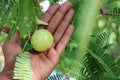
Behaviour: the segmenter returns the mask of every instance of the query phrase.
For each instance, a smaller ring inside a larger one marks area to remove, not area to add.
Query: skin
[[[59,62],[59,59],[67,44],[68,43],[71,36],[73,32],[74,28],[71,24],[70,26],[70,22],[73,16],[74,12],[72,8],[70,7],[72,6],[70,2],[68,1],[61,6],[60,5],[56,3],[50,7],[46,13],[45,12],[41,18],[41,20],[42,20],[48,23],[48,26],[38,26],[38,29],[42,28],[46,28],[48,30],[53,34],[54,38],[54,42],[52,47],[48,50],[44,52],[38,52],[34,51],[30,52],[30,56],[32,69],[31,68],[32,76],[32,80],[44,80],[48,77],[55,67]],[[3,70],[0,74],[0,79],[3,80],[12,80],[13,74],[13,70],[16,58],[19,53],[22,49],[20,45],[19,33],[17,30],[15,34],[13,37],[10,41],[7,40],[3,45],[2,47],[4,55],[5,61],[5,66]],[[9,30],[8,28],[4,28],[3,31],[7,33],[9,32]]]

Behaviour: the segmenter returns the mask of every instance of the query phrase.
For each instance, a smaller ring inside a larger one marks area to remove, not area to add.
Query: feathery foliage
[[[13,13],[15,9],[16,10],[18,4],[18,0],[0,0],[0,32],[3,25],[4,25],[7,19],[12,13],[12,11]]]
[[[31,67],[30,59],[29,56],[29,52],[21,52],[17,57],[15,64],[14,73],[14,78],[13,76],[14,79],[23,80],[32,80]]]
[[[74,73],[70,76],[74,76],[77,80],[83,80],[89,78],[96,80],[108,79],[111,78],[111,79],[115,80],[119,79],[120,74],[120,68],[111,57],[109,54],[111,49],[117,44],[109,44],[110,34],[111,29],[107,28],[101,30],[100,28],[96,28],[94,29],[100,32],[97,34],[92,35],[92,33],[94,33],[97,32],[93,30],[89,25],[93,23],[95,25],[94,21],[90,21],[90,24],[87,24],[87,20],[88,21],[92,19],[97,20],[97,16],[96,19],[87,17],[87,15],[91,17],[90,12],[89,10],[86,10],[87,12],[83,12],[82,8],[85,10],[85,9],[86,8],[79,4],[81,3],[83,5],[85,0],[80,0],[82,1],[77,0],[79,1],[74,2],[73,8],[75,9],[75,14],[73,19],[72,22],[75,27],[75,33],[74,31],[73,36],[70,42],[65,50],[64,54],[62,59],[68,72],[69,73]],[[88,44],[88,50],[83,48],[78,48],[81,47],[87,46]],[[66,61],[65,63],[63,58],[67,58],[67,63]],[[80,14],[80,12],[82,12],[84,13],[83,15]],[[85,23],[86,27],[86,28],[83,26],[80,25],[84,25]],[[77,68],[76,64],[80,66]],[[89,30],[91,30],[92,32],[89,33]],[[72,68],[70,64],[74,64],[72,66]],[[109,21],[107,25],[108,27],[109,23]],[[105,32],[103,32],[107,30],[109,31]],[[76,76],[78,75],[83,75],[81,76]],[[90,7],[90,3],[88,6]],[[79,40],[83,40],[83,42],[81,41]],[[98,16],[99,14],[95,15]],[[97,26],[96,26],[94,27],[99,27]],[[70,67],[71,69],[69,71]],[[97,76],[96,77],[96,78],[93,77]],[[87,30],[88,30],[88,31],[84,31]],[[81,45],[78,44],[80,43]],[[84,71],[86,72],[81,72]],[[85,41],[85,45],[84,43]],[[109,78],[107,78],[108,76]],[[84,15],[86,16],[83,16]],[[82,36],[84,37],[81,37]]]

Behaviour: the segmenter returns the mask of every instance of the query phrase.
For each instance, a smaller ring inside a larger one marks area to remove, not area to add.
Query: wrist
[[[0,73],[1,76],[4,76],[2,77],[6,79],[1,79],[1,78],[0,76],[0,80],[13,80],[13,74],[14,76],[13,70],[14,69],[10,67],[12,66],[5,66],[2,72],[3,73]]]
[[[11,79],[7,79],[9,78],[2,72],[1,74],[0,72],[0,80],[9,80]]]

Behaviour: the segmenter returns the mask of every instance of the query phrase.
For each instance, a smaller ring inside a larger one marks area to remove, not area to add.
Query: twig
[[[111,22],[109,20],[107,16],[107,15],[103,9],[100,10],[100,11],[108,22],[112,30],[116,35],[117,33],[116,29],[115,31],[114,29]]]
[[[101,9],[101,12],[109,24],[113,32],[114,32],[117,37],[117,42],[120,44],[119,36],[117,35],[118,33],[118,31],[113,28],[112,24],[108,18],[107,15],[104,10]],[[119,15],[120,15],[120,14],[119,13]]]
[[[112,30],[116,35],[117,33],[117,31],[113,28],[112,24],[106,15],[107,14],[103,14],[103,15],[109,24]]]
[[[66,70],[62,63],[60,61],[59,63],[63,71],[66,75],[66,79],[70,80],[70,78],[68,74],[66,73],[69,72],[74,73],[75,74],[83,78],[83,79],[87,79],[79,73],[77,73],[71,70]]]
[[[61,60],[59,63],[62,69],[66,76],[66,79],[69,80],[71,80],[69,78],[69,74],[68,76],[67,71],[61,62]]]
[[[118,13],[106,12],[106,11],[102,9],[101,8],[100,13],[106,15],[111,15],[120,16],[120,13]]]
[[[27,45],[30,40],[30,34],[29,37],[25,43],[25,45],[23,47],[23,51],[24,51]]]

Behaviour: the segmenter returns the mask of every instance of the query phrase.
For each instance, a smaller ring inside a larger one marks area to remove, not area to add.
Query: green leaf
[[[96,76],[94,76],[87,79],[88,80],[120,80],[115,78],[109,77],[104,77],[98,76],[100,77]]]
[[[94,61],[98,62],[94,64],[99,64],[100,69],[103,70],[104,73],[108,73],[106,75],[110,77],[117,78],[120,76],[120,67],[117,65],[115,63],[112,58],[109,58],[111,57],[106,54],[101,53],[101,55],[99,54],[98,56],[97,54],[92,52],[92,51],[87,52],[95,59]],[[91,60],[92,60],[92,59],[91,58]],[[97,67],[97,66],[96,65],[96,67]],[[95,67],[94,66],[94,68],[95,68]]]
[[[36,29],[37,25],[36,19],[36,15],[35,15],[32,3],[32,0],[28,0],[24,1],[25,0],[20,0],[20,14],[18,20],[19,18],[18,23],[18,25],[17,25],[19,29],[20,35],[20,37],[24,37],[28,36],[31,32],[32,31],[35,29]]]
[[[36,18],[38,25],[48,25],[48,23],[46,23],[46,22],[41,20],[37,18]]]
[[[1,0],[0,3],[0,32],[1,30],[1,29],[10,15],[13,11],[15,9],[18,7],[18,1],[16,0]]]

